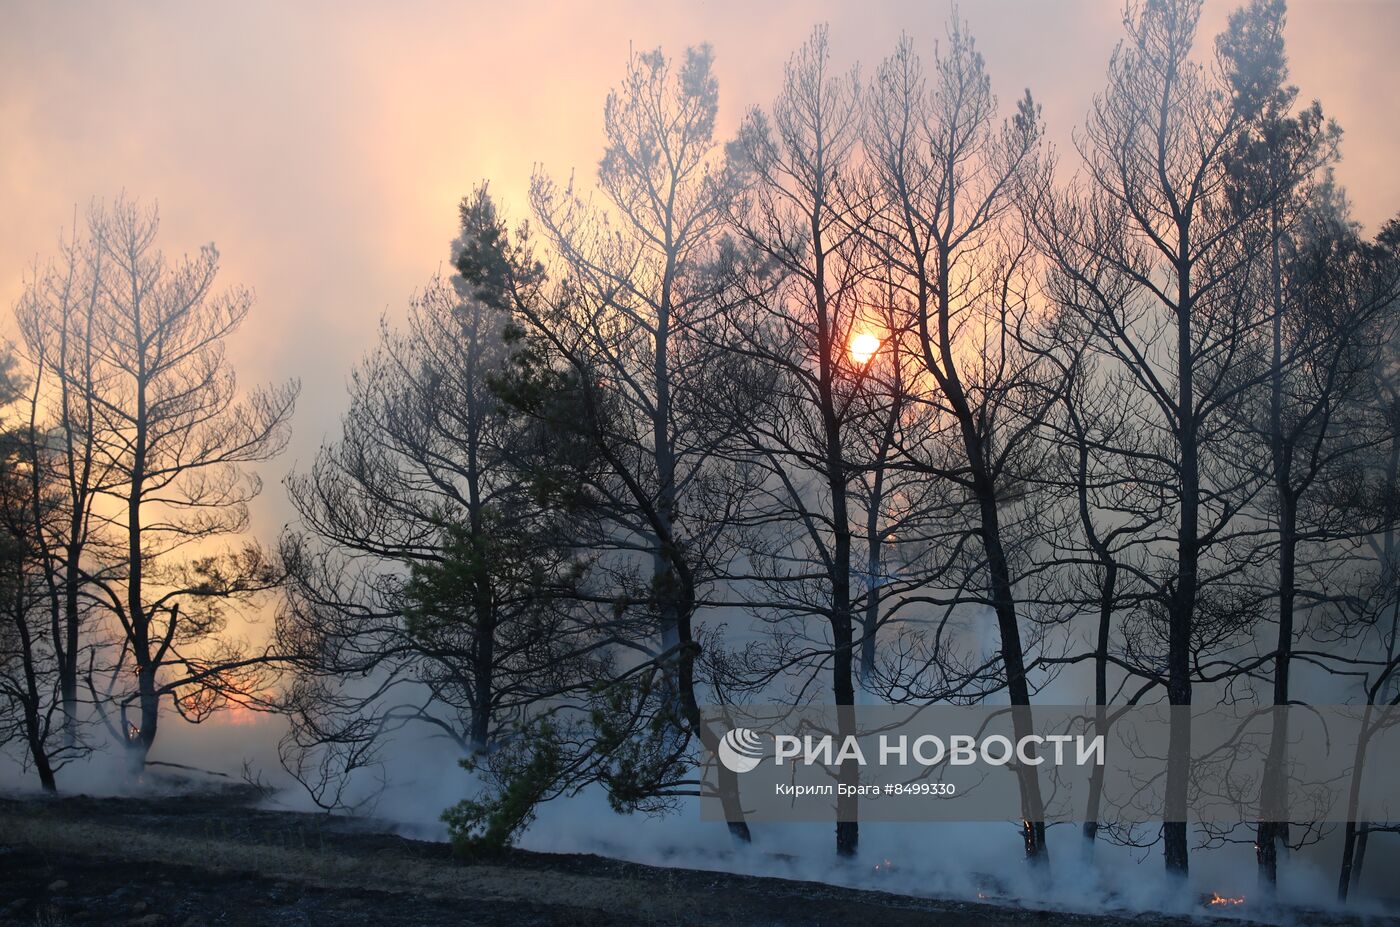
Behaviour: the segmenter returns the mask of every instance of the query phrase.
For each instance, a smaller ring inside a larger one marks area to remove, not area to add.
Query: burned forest
[[[22,5],[2,15],[0,108],[17,144],[0,162],[13,227],[0,238],[7,312],[0,362],[0,924],[935,924],[1400,924],[1400,216],[1397,6],[1298,0],[1128,0],[1125,6],[1013,0],[980,6],[807,9],[655,9],[353,8],[71,10]],[[89,58],[68,35],[111,44]]]

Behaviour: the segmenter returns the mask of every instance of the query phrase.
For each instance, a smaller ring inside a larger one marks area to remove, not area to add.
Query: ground
[[[514,852],[489,864],[454,861],[447,846],[375,832],[369,824],[350,819],[253,808],[253,795],[227,791],[156,799],[123,798],[0,799],[0,924],[33,927],[112,924],[134,927],[211,927],[385,925],[515,927],[556,924],[583,927],[814,925],[879,925],[885,927],[998,927],[1039,924],[1078,927],[1178,927],[1216,920],[1130,915],[1078,915],[985,904],[926,899],[778,879],[646,866],[594,856]],[[1308,916],[1305,923],[1346,925],[1357,922]]]

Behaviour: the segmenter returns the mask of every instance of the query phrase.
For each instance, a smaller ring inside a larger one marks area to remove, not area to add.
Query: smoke
[[[526,849],[556,853],[595,853],[651,865],[681,867],[805,881],[928,898],[952,899],[1084,913],[1141,912],[1199,915],[1212,894],[1248,899],[1237,909],[1216,905],[1210,913],[1303,924],[1310,922],[1306,910],[1334,909],[1336,848],[1326,843],[1292,858],[1273,904],[1267,903],[1256,888],[1257,868],[1248,834],[1239,835],[1243,843],[1217,848],[1199,856],[1185,887],[1165,875],[1158,847],[1131,848],[1098,841],[1092,860],[1086,858],[1078,825],[1050,826],[1051,865],[1047,880],[1032,879],[1021,856],[1019,823],[862,824],[860,855],[852,862],[834,857],[832,824],[752,824],[753,845],[737,849],[721,824],[698,822],[698,810],[688,805],[666,819],[626,817],[613,814],[598,791],[591,792],[547,806],[519,844]],[[1373,899],[1368,907],[1353,903],[1350,912],[1383,910]]]
[[[1021,855],[1018,823],[862,823],[859,857],[848,862],[835,857],[833,825],[753,823],[751,846],[736,846],[722,824],[702,821],[696,801],[684,800],[666,816],[618,815],[597,786],[545,804],[517,844],[523,849],[545,853],[594,854],[655,866],[678,867],[811,882],[935,899],[950,899],[1082,913],[1131,912],[1232,916],[1283,924],[1312,924],[1312,912],[1335,910],[1335,877],[1340,841],[1333,836],[1290,856],[1272,903],[1259,891],[1250,831],[1241,828],[1232,842],[1193,855],[1191,876],[1184,886],[1164,875],[1159,846],[1125,847],[1100,839],[1087,859],[1078,825],[1060,824],[1049,827],[1051,862],[1047,879],[1032,879]],[[59,773],[62,793],[102,796],[152,796],[240,781],[246,772],[275,791],[262,804],[268,809],[309,812],[320,810],[278,764],[276,746],[284,725],[275,715],[239,715],[192,726],[168,715],[152,759],[193,769],[156,766],[153,775],[136,782],[124,775],[120,753],[108,745]],[[363,802],[376,827],[414,839],[441,841],[448,838],[441,811],[477,790],[472,776],[457,765],[457,751],[447,740],[401,732],[385,745],[379,769],[359,771],[345,797],[351,803]],[[1397,897],[1388,875],[1396,860],[1382,841],[1373,841],[1363,892],[1354,894],[1347,913],[1383,913],[1385,897]],[[0,789],[9,793],[38,791],[33,776],[22,771],[13,755],[0,755]],[[1212,894],[1247,898],[1244,906],[1205,906]]]

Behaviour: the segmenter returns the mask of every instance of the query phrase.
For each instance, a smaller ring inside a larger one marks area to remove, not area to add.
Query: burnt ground
[[[780,879],[648,866],[600,857],[515,851],[485,864],[454,861],[448,846],[375,832],[371,823],[348,818],[255,809],[253,794],[227,791],[155,799],[121,798],[0,799],[0,924],[33,927],[112,924],[134,927],[211,927],[385,925],[515,927],[558,925],[585,927],[816,925],[877,925],[883,927],[1011,927],[1015,925],[1065,925],[1069,927],[1181,927],[1188,924],[1240,924],[1242,919],[1185,918],[1135,914],[1085,915],[913,897]],[[1364,922],[1300,912],[1294,919],[1303,924],[1359,925]],[[1400,919],[1370,919],[1365,924],[1400,927]]]

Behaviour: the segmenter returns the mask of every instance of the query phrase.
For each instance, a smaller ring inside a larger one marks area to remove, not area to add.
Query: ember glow
[[[1245,900],[1245,896],[1223,896],[1213,891],[1211,897],[1206,903],[1210,906],[1236,906],[1244,904]]]

